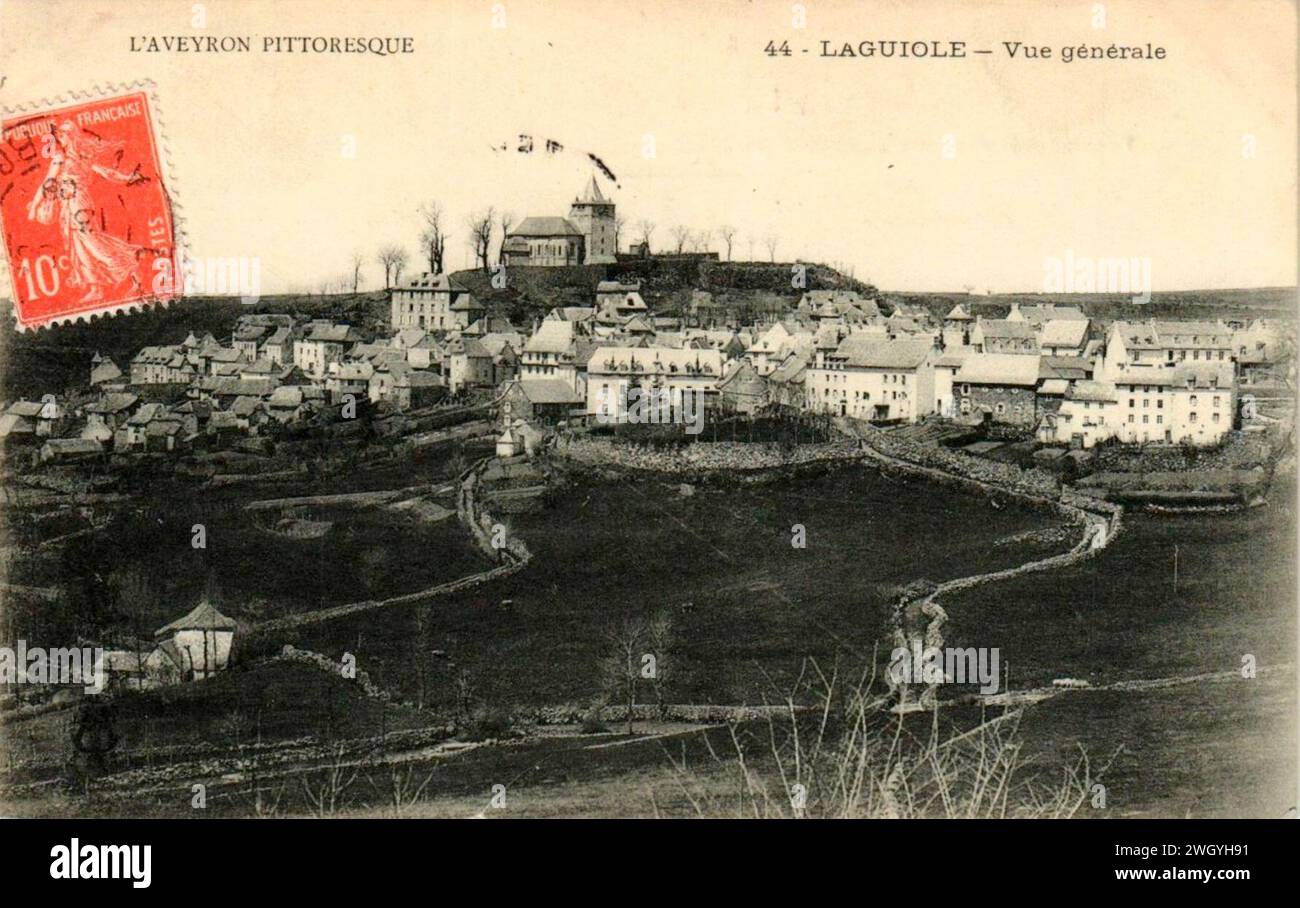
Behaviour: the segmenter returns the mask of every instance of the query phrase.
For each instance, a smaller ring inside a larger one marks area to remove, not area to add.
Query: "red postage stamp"
[[[147,91],[84,99],[67,106],[8,113],[0,125],[0,222],[19,328],[32,328],[169,300],[180,295],[180,271],[172,204],[159,156],[157,127]]]

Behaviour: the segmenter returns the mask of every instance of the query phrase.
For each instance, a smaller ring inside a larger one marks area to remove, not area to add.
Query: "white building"
[[[717,385],[723,374],[724,361],[720,351],[706,349],[610,346],[596,349],[587,365],[587,413],[617,420],[625,417],[629,391],[637,387],[643,392],[654,392],[670,402],[674,413],[680,407],[684,391],[692,394],[707,407],[712,405],[717,393]]]
[[[1236,404],[1232,363],[1185,364],[1172,369],[1138,367],[1113,371],[1105,381],[1076,382],[1063,399],[1050,439],[1090,447],[1098,441],[1114,438],[1127,444],[1190,444],[1200,446],[1219,444],[1233,428]]]
[[[393,291],[391,300],[390,323],[393,329],[419,328],[442,332],[465,329],[480,317],[485,310],[468,289],[445,274],[436,275],[426,272],[408,281],[406,285]]]
[[[298,341],[294,346],[294,365],[312,377],[319,379],[325,376],[331,363],[342,361],[345,351],[362,339],[360,334],[349,325],[317,322],[312,324],[306,337]]]
[[[884,340],[865,334],[850,334],[833,350],[819,349],[806,375],[806,407],[813,411],[865,419],[915,421],[935,412],[934,367],[938,353],[929,342],[906,339]]]
[[[193,611],[155,631],[155,638],[160,644],[170,640],[179,659],[179,667],[187,679],[200,680],[226,668],[230,657],[236,625],[235,621],[220,613],[205,597]]]

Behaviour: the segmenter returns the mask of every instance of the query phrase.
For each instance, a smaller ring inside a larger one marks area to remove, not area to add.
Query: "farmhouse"
[[[1017,321],[994,319],[978,319],[972,335],[972,343],[977,352],[993,354],[1014,354],[1037,355],[1039,351],[1038,333],[1032,324],[1025,321]]]
[[[329,364],[343,359],[344,352],[361,339],[360,334],[349,325],[324,322],[318,322],[312,324],[306,337],[295,344],[294,357],[294,365],[310,376],[317,379],[323,378],[328,370]]]
[[[103,452],[103,446],[99,441],[82,438],[54,438],[46,441],[40,448],[39,455],[41,462],[45,463],[78,460],[97,456]]]
[[[517,379],[509,381],[503,386],[501,399],[503,410],[508,403],[510,416],[551,423],[568,418],[575,412],[581,413],[585,399],[564,380],[553,379]]]
[[[741,360],[729,364],[723,377],[718,384],[719,406],[726,411],[744,414],[753,414],[768,403],[767,383],[751,363]]]
[[[1118,415],[1118,395],[1115,386],[1108,382],[1086,380],[1076,382],[1068,389],[1057,412],[1046,416],[1039,430],[1039,440],[1046,442],[1066,442],[1075,447],[1090,448],[1100,441],[1112,438]]]
[[[1038,420],[1037,390],[1040,366],[1038,357],[1015,354],[974,353],[963,360],[954,377],[954,396],[959,414],[963,416],[979,416],[986,420],[1025,426],[1035,426]]]

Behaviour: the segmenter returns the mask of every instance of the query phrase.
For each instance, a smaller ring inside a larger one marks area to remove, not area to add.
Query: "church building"
[[[568,217],[528,217],[509,233],[503,248],[506,265],[558,266],[615,263],[615,204],[604,196],[594,175],[583,194],[572,203]]]

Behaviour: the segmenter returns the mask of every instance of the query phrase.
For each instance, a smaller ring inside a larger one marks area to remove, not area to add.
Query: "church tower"
[[[615,204],[602,195],[594,175],[582,196],[574,200],[568,218],[584,237],[585,251],[584,264],[607,264],[616,262],[615,215]]]

